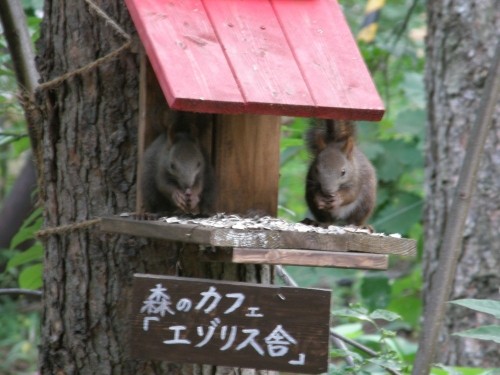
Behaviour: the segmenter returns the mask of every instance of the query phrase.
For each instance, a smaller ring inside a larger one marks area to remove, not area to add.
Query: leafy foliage
[[[0,296],[0,373],[6,375],[26,375],[36,373],[39,338],[38,329],[40,317],[38,303],[27,298],[15,296]],[[0,27],[0,203],[8,194],[30,147],[23,112],[16,95],[18,90],[12,63],[5,38]],[[41,287],[41,278],[43,251],[41,244],[34,240],[34,234],[41,226],[41,210],[38,210],[26,220],[23,226],[12,240],[9,249],[0,249],[0,288],[11,288],[16,287],[36,289]],[[37,38],[42,11],[43,0],[22,0],[27,17],[29,30],[33,38]]]
[[[18,274],[18,283],[21,288],[30,289],[39,289],[42,285],[42,274],[43,268],[42,264],[43,256],[43,248],[41,243],[35,239],[36,232],[40,229],[42,221],[42,209],[37,209],[27,218],[18,232],[12,240],[10,246],[12,255],[7,264],[6,272],[10,272],[14,274]],[[30,246],[24,251],[16,250],[19,246],[30,242]]]
[[[450,303],[466,307],[473,310],[484,313],[492,315],[496,318],[500,320],[500,301],[492,300],[470,299],[462,299],[458,300],[450,301]]]
[[[36,364],[37,348],[39,341],[37,330],[39,323],[39,313],[31,308],[29,304],[25,303],[13,303],[8,297],[0,297],[0,359],[0,373],[4,375],[23,375],[34,374],[37,368]]]
[[[490,300],[468,299],[462,299],[449,302],[454,304],[466,307],[473,310],[491,315],[500,320],[500,301]],[[492,342],[500,343],[500,325],[486,325],[453,334],[458,336],[483,340],[494,341]]]
[[[365,308],[359,305],[353,305],[349,307],[332,311],[333,316],[339,319],[344,318],[347,324],[335,326],[334,331],[355,339],[377,353],[377,356],[370,356],[357,350],[334,350],[332,354],[335,357],[343,357],[350,356],[354,361],[354,365],[342,365],[338,367],[331,367],[329,374],[381,374],[386,373],[386,369],[391,369],[397,371],[405,371],[409,368],[405,361],[416,351],[416,345],[404,339],[397,337],[395,332],[379,325],[383,322],[390,323],[402,319],[399,315],[387,310],[378,309],[371,312]],[[344,327],[348,327],[349,331],[345,331]],[[353,321],[358,323],[353,325]],[[370,331],[370,333],[364,333]]]
[[[489,369],[473,368],[457,367],[441,366],[437,366],[431,369],[431,375],[496,375],[500,373],[500,369]]]

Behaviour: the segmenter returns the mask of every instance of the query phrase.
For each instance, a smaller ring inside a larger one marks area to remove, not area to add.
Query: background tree
[[[500,33],[500,5],[496,0],[453,1],[428,1],[428,25],[426,79],[428,98],[428,118],[426,160],[426,173],[427,203],[424,210],[425,236],[424,274],[427,285],[423,291],[442,287],[432,283],[433,275],[440,271],[437,267],[438,250],[443,237],[444,225],[454,193],[470,129],[474,122],[488,71]],[[478,181],[465,229],[461,254],[451,299],[468,298],[480,298],[499,299],[500,274],[500,201],[497,196],[500,183],[500,134],[499,129],[500,105],[497,110],[478,175]],[[452,337],[451,333],[485,324],[487,316],[457,306],[449,307],[441,337],[440,350],[437,360],[446,364],[454,364],[491,367],[500,365],[497,344],[475,340]]]

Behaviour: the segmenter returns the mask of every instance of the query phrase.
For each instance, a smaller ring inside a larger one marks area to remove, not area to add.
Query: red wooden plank
[[[379,120],[383,114],[383,106],[336,0],[182,0],[125,0],[170,107],[181,110],[217,113],[248,113],[365,120]]]
[[[163,0],[126,0],[127,5],[163,91],[170,106],[177,109],[186,109],[203,112],[243,112],[244,101],[209,20],[206,15],[203,4],[198,0],[167,1]]]
[[[299,1],[295,0],[271,0],[276,13],[294,53],[303,75],[311,89],[311,93],[317,105],[318,117],[335,118],[364,118],[374,120],[380,120],[383,115],[384,107],[341,10],[336,0]]]
[[[270,1],[260,0],[238,0],[234,1],[220,0],[203,0],[209,17],[220,41],[225,47],[225,54],[247,102],[247,111],[257,113],[281,114],[284,110],[288,113],[298,115],[302,114],[314,105],[306,85],[271,5]]]

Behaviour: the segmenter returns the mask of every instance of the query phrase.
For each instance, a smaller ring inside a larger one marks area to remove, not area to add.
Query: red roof
[[[339,6],[336,0],[126,0],[127,5],[163,91],[171,108],[180,110],[215,113],[250,113],[362,120],[380,120],[384,112],[384,107]]]

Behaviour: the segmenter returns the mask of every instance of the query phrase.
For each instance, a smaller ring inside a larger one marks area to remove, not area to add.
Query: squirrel
[[[314,158],[308,170],[305,196],[309,209],[319,223],[331,224],[332,223],[350,225],[363,226],[373,211],[376,199],[376,186],[377,182],[375,170],[371,163],[356,145],[355,126],[353,121],[325,120],[313,122],[306,134],[306,145]]]
[[[194,125],[181,124],[179,120],[169,126],[168,130],[159,135],[145,150],[142,179],[142,185],[144,201],[144,209],[149,213],[207,215],[212,214],[215,194],[215,179],[213,169],[205,153],[194,135],[195,131]]]

